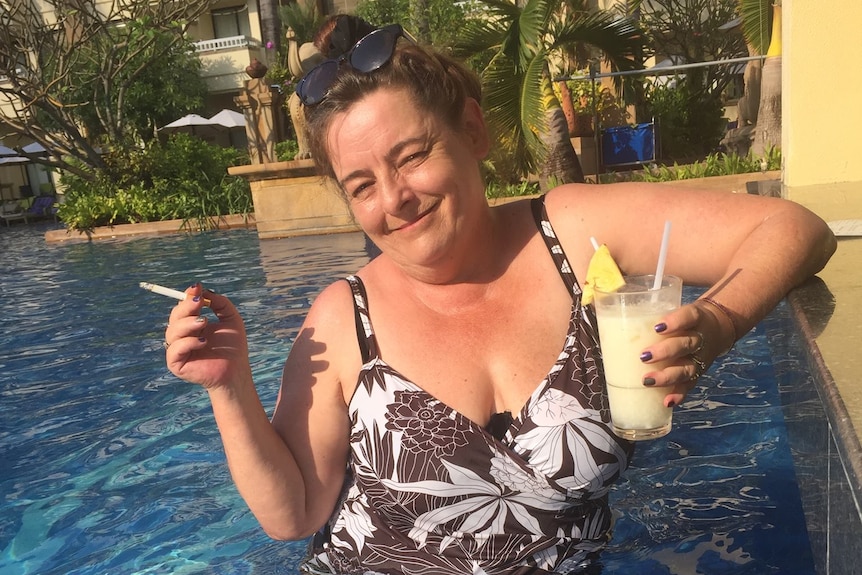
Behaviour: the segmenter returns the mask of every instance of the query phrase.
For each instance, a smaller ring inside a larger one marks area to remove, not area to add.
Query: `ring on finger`
[[[703,333],[696,330],[694,330],[694,333],[697,334],[698,340],[697,346],[692,350],[691,350],[690,354],[693,356],[698,353],[702,350],[704,346],[705,340]]]
[[[166,339],[163,343],[163,346],[165,350],[167,350],[171,344]]]
[[[700,358],[693,352],[690,357],[695,369],[694,376],[692,379],[697,379],[705,372],[707,367],[704,361]]]

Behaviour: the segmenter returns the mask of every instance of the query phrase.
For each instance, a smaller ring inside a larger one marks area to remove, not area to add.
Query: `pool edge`
[[[813,380],[825,410],[839,454],[856,506],[857,511],[862,518],[862,443],[857,432],[831,372],[816,341],[816,335],[811,322],[810,313],[805,304],[805,284],[788,293],[787,300],[791,309],[791,315],[805,343],[804,347],[806,355],[812,369]]]

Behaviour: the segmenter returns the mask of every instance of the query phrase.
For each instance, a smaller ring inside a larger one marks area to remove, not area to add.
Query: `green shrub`
[[[685,165],[674,164],[670,166],[666,165],[659,165],[651,167],[639,172],[632,172],[630,180],[635,181],[660,182],[749,173],[780,169],[781,161],[781,154],[779,149],[771,149],[762,157],[757,157],[750,153],[746,156],[740,156],[735,153],[728,154],[720,153],[709,155],[701,162]]]
[[[298,144],[296,140],[289,139],[276,143],[275,148],[276,156],[278,161],[288,161],[293,160],[298,152]]]
[[[655,84],[646,91],[647,112],[656,120],[662,159],[689,161],[696,158],[701,158],[715,151],[724,133],[727,121],[723,117],[723,105],[719,95],[701,91],[692,91],[684,81],[674,88]]]
[[[88,231],[97,226],[181,219],[202,229],[218,226],[214,216],[250,213],[253,208],[249,186],[244,178],[227,175],[227,167],[248,162],[245,154],[233,148],[222,148],[185,134],[175,134],[164,144],[155,141],[138,150],[108,153],[103,158],[105,167],[97,172],[95,180],[90,181],[68,173],[62,176],[66,200],[59,206],[58,215],[72,230]]]

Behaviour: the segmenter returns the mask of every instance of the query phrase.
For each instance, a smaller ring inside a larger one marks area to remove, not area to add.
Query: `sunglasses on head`
[[[308,107],[319,103],[324,99],[338,74],[340,67],[345,63],[351,66],[356,71],[367,74],[380,69],[390,61],[393,55],[398,38],[403,37],[415,43],[411,36],[399,24],[392,24],[373,31],[356,42],[348,52],[336,59],[328,59],[313,68],[301,79],[296,88],[296,92],[301,102]]]

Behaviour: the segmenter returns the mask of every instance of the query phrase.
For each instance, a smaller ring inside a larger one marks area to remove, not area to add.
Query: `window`
[[[240,6],[231,8],[215,10],[212,11],[212,17],[214,36],[217,38],[224,38],[238,36],[251,37],[247,6]]]

